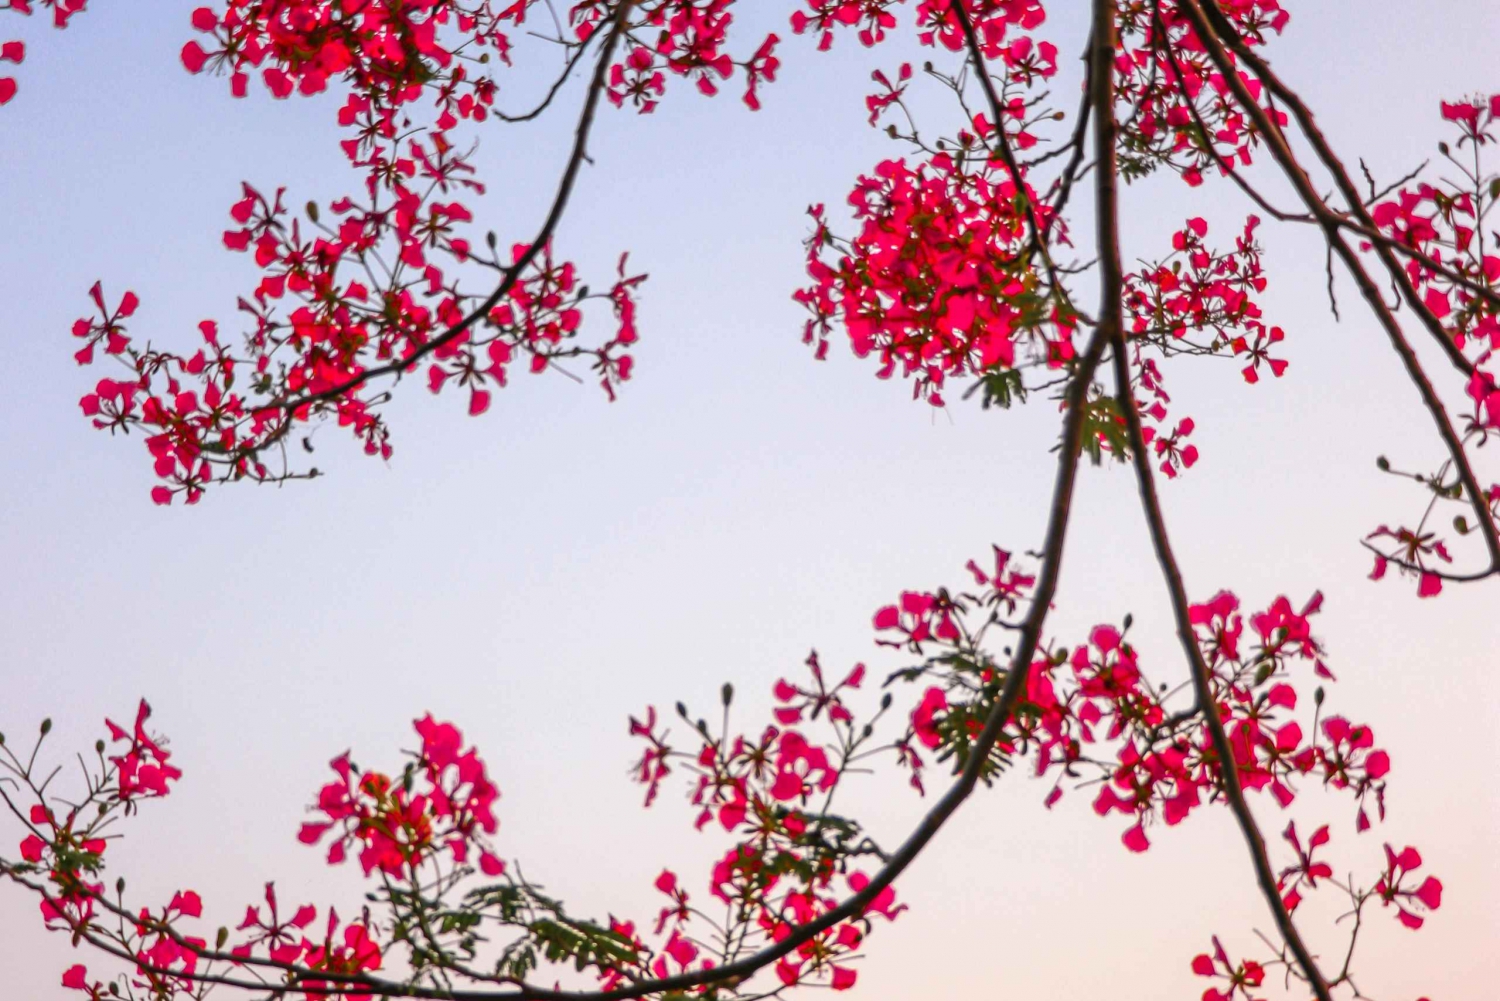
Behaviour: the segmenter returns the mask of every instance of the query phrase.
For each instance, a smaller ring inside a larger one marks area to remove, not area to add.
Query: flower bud
[[[50,731],[52,727],[52,721],[49,717],[42,721],[40,728],[40,734],[45,737]]]
[[[229,934],[227,927],[221,926],[218,930],[216,938],[216,948],[222,950],[228,940]]]
[[[731,683],[725,682],[721,689],[721,700],[726,709],[731,703],[733,698],[734,690]]]

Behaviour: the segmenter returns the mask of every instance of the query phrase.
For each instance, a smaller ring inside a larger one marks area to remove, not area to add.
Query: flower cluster
[[[1064,783],[1096,787],[1091,807],[1100,817],[1120,814],[1130,822],[1120,840],[1133,853],[1149,850],[1153,825],[1176,826],[1204,804],[1227,801],[1226,773],[1203,706],[1171,713],[1167,685],[1153,685],[1129,637],[1129,617],[1122,628],[1101,624],[1077,647],[1045,647],[1032,659],[1011,717],[979,774],[992,778],[1029,755],[1035,776],[1052,780],[1045,804],[1050,808],[1064,796]],[[1315,783],[1353,800],[1355,833],[1371,831],[1370,801],[1383,822],[1390,756],[1377,747],[1371,727],[1323,712],[1324,682],[1334,681],[1310,622],[1323,605],[1320,593],[1299,608],[1280,596],[1261,611],[1242,614],[1238,597],[1222,591],[1207,602],[1190,606],[1189,616],[1208,677],[1213,711],[1224,729],[1239,790],[1268,794],[1284,810],[1298,798],[1301,786]],[[1006,584],[1008,555],[997,549],[997,572],[992,576],[971,565],[980,593],[910,592],[875,614],[875,629],[897,637],[887,643],[923,657],[923,662],[894,676],[927,684],[898,745],[901,763],[920,774],[922,751],[963,768],[976,737],[992,713],[1009,670],[987,652],[985,636],[995,628],[1011,633],[1023,627],[1004,618],[1026,594]],[[1331,885],[1349,898],[1355,914],[1374,901],[1393,907],[1401,924],[1414,929],[1441,903],[1442,883],[1435,878],[1407,879],[1422,863],[1417,850],[1385,848],[1385,868],[1363,883],[1341,881],[1319,852],[1333,840],[1325,823],[1304,844],[1291,822],[1282,834],[1294,858],[1279,870],[1277,886],[1285,909],[1294,911],[1306,896]],[[1231,961],[1216,937],[1214,954],[1195,958],[1193,972],[1222,981],[1203,995],[1205,1001],[1256,998],[1268,968],[1286,965],[1290,977],[1302,976],[1283,952],[1261,960]],[[1298,694],[1306,679],[1319,683],[1309,701]],[[1312,720],[1300,722],[1294,714],[1311,702]],[[1337,983],[1349,982],[1347,961]]]
[[[1425,919],[1418,911],[1433,912],[1441,906],[1443,884],[1431,875],[1410,886],[1406,878],[1423,863],[1417,850],[1409,846],[1398,853],[1389,843],[1383,845],[1384,867],[1376,871],[1371,885],[1338,879],[1330,863],[1313,859],[1316,851],[1331,841],[1327,825],[1319,827],[1304,848],[1292,822],[1281,835],[1294,851],[1297,861],[1281,870],[1276,883],[1287,912],[1294,911],[1304,899],[1302,895],[1330,885],[1348,898],[1348,912],[1355,920],[1341,967],[1324,974],[1328,988],[1350,987],[1355,998],[1361,996],[1354,984],[1352,968],[1359,931],[1366,907],[1378,900],[1383,907],[1395,906],[1398,922],[1412,931],[1423,926]],[[1305,981],[1305,976],[1283,951],[1259,960],[1245,958],[1233,962],[1217,935],[1212,937],[1213,954],[1200,954],[1191,961],[1191,969],[1197,975],[1217,982],[1204,990],[1201,1001],[1261,1001],[1267,996],[1261,992],[1270,970],[1283,967],[1289,980]]]
[[[1231,251],[1212,250],[1205,241],[1209,226],[1203,218],[1190,218],[1172,237],[1173,253],[1124,277],[1124,307],[1130,325],[1132,374],[1143,419],[1153,422],[1143,427],[1143,436],[1160,460],[1160,470],[1170,478],[1197,462],[1198,448],[1184,441],[1196,427],[1192,418],[1180,418],[1173,427],[1168,422],[1169,397],[1156,359],[1180,355],[1241,358],[1247,362],[1241,373],[1247,383],[1258,383],[1262,364],[1279,379],[1289,364],[1269,354],[1271,347],[1284,339],[1284,332],[1277,326],[1266,327],[1256,298],[1268,285],[1261,266],[1261,249],[1254,235],[1261,219],[1251,214]]]
[[[636,773],[653,799],[668,760],[674,760],[697,776],[691,796],[699,831],[713,824],[731,837],[734,842],[713,867],[708,884],[709,895],[728,907],[728,919],[718,921],[698,907],[674,871],[663,871],[655,886],[670,899],[657,918],[656,934],[671,933],[652,969],[658,977],[699,964],[705,969],[730,962],[829,914],[839,906],[839,885],[859,893],[869,885],[869,877],[855,866],[859,855],[879,853],[854,822],[829,811],[845,770],[859,756],[870,754],[871,726],[859,726],[846,700],[864,682],[865,666],[858,665],[836,684],[828,684],[816,653],[807,660],[810,684],[798,684],[783,678],[775,684],[776,722],[754,736],[712,732],[702,720],[694,726],[695,751],[675,751],[652,709],[644,722],[632,719],[631,732],[648,743]],[[870,930],[873,915],[893,920],[904,907],[895,905],[894,891],[888,885],[875,894],[859,914],[830,924],[776,963],[773,970],[783,986],[820,984],[839,991],[853,986],[858,976],[848,962]],[[831,734],[828,743],[813,742],[805,728],[819,722]],[[725,720],[734,692],[724,686]]]
[[[1222,767],[1201,710],[1169,717],[1160,690],[1151,685],[1126,634],[1126,629],[1104,624],[1092,630],[1086,643],[1039,654],[1029,666],[1024,692],[1000,744],[1003,763],[1034,750],[1037,776],[1055,775],[1048,806],[1063,796],[1062,782],[1091,765],[1103,777],[1092,805],[1099,816],[1120,813],[1135,822],[1122,839],[1134,851],[1148,848],[1147,827],[1159,820],[1172,827],[1223,792]],[[1298,612],[1284,596],[1247,618],[1231,592],[1189,609],[1210,678],[1217,712],[1228,735],[1240,787],[1269,793],[1283,809],[1296,799],[1298,781],[1309,778],[1349,795],[1356,803],[1356,829],[1371,827],[1365,801],[1373,797],[1383,818],[1388,754],[1375,747],[1372,728],[1335,716],[1321,717],[1322,694],[1315,699],[1319,718],[1308,728],[1287,717],[1300,702],[1296,686],[1285,680],[1299,663],[1309,664],[1314,678],[1333,680],[1308,623],[1323,601],[1317,594]],[[911,737],[942,756],[961,755],[991,707],[1006,673],[982,648],[983,637],[991,627],[1018,628],[993,614],[970,626],[972,617],[995,604],[998,589],[979,594],[911,593],[876,614],[876,630],[900,634],[897,644],[927,658],[924,664],[905,673],[908,680],[933,679],[911,716]],[[1088,750],[1094,744],[1115,744],[1112,763]]]
[[[344,861],[349,846],[359,847],[359,860],[366,876],[377,870],[393,878],[416,874],[438,851],[447,850],[455,864],[465,864],[474,853],[479,867],[487,876],[501,876],[505,867],[486,842],[499,828],[493,809],[499,793],[473,747],[463,751],[461,733],[450,724],[435,722],[429,714],[413,724],[422,741],[420,756],[399,779],[379,772],[360,773],[346,753],[330,762],[337,779],[321,788],[316,808],[323,818],[303,825],[298,838],[305,844],[318,844],[329,831],[335,832],[327,854],[330,865]]]
[[[1236,103],[1227,80],[1217,70],[1192,25],[1175,0],[1154,4],[1128,4],[1122,8],[1119,27],[1125,51],[1116,61],[1116,89],[1119,102],[1135,111],[1121,120],[1121,173],[1129,179],[1163,168],[1176,172],[1192,187],[1202,184],[1205,169],[1227,174],[1234,165],[1247,166],[1260,139],[1249,116]],[[1268,31],[1281,32],[1290,16],[1277,0],[1241,0],[1217,5],[1249,46],[1264,44]],[[1242,70],[1240,76],[1258,101],[1262,99],[1260,81]],[[1274,121],[1285,125],[1286,115],[1268,102],[1265,111]]]
[[[1249,362],[1241,372],[1246,382],[1257,383],[1262,363],[1280,378],[1288,363],[1266,356],[1266,346],[1284,338],[1279,328],[1266,329],[1260,308],[1253,297],[1265,291],[1267,284],[1261,265],[1261,248],[1255,237],[1261,219],[1251,214],[1231,251],[1214,251],[1205,242],[1209,224],[1202,218],[1192,218],[1172,236],[1173,254],[1125,277],[1125,304],[1133,336],[1158,346],[1164,354],[1179,352],[1221,353],[1245,358]]]
[[[1465,376],[1466,407],[1459,432],[1465,460],[1473,467],[1484,453],[1477,450],[1500,430],[1500,396],[1493,354],[1500,345],[1500,255],[1485,234],[1486,221],[1497,202],[1500,184],[1484,160],[1500,122],[1500,95],[1440,103],[1441,117],[1459,132],[1453,148],[1445,143],[1439,148],[1458,177],[1435,184],[1425,182],[1388,191],[1369,211],[1380,238],[1402,254],[1411,307],[1430,329],[1436,329],[1449,346]],[[1439,595],[1444,580],[1454,577],[1446,538],[1434,524],[1436,511],[1456,505],[1469,510],[1452,518],[1452,527],[1459,537],[1473,532],[1473,499],[1466,494],[1451,454],[1432,472],[1396,470],[1382,457],[1380,469],[1421,485],[1428,500],[1415,524],[1382,525],[1365,538],[1376,559],[1371,579],[1382,579],[1390,563],[1418,582],[1419,597]],[[1490,520],[1500,516],[1500,482],[1479,483]],[[1362,249],[1372,250],[1374,241],[1366,239]]]
[[[181,58],[189,71],[228,70],[233,94],[244,96],[253,72],[276,97],[317,94],[337,80],[350,90],[338,112],[342,150],[361,178],[361,191],[295,213],[287,208],[282,188],[271,194],[245,183],[222,241],[228,249],[251,255],[261,275],[253,292],[238,301],[247,326],[239,348],[223,337],[212,319],[199,324],[203,344],[192,354],[160,350],[132,339],[125,324],[140,304],[133,292],[108,306],[98,284],[91,290],[97,313],[74,324],[79,364],[91,364],[99,353],[125,363],[129,378],[104,378],[80,401],[83,411],[101,430],[143,430],[160,484],[151,491],[156,503],[195,502],[209,483],[318,475],[294,466],[287,449],[315,421],[331,417],[357,437],[367,454],[390,457],[392,445],[379,407],[389,396],[373,384],[425,365],[428,388],[462,387],[472,416],[483,413],[516,360],[538,374],[578,356],[589,359],[608,395],[632,373],[631,345],[637,340],[635,291],[644,276],[627,274],[622,255],[617,278],[605,291],[589,292],[571,263],[554,259],[549,225],[537,241],[514,244],[508,255],[476,247],[463,231],[473,215],[461,196],[484,192],[455,130],[493,118],[497,85],[489,68],[510,61],[507,28],[524,18],[527,2],[499,11],[442,0],[352,6],[317,1],[275,5],[235,0],[222,13],[200,7],[191,19],[206,40],[186,43]],[[616,333],[593,347],[577,343],[585,305],[604,303],[615,315]],[[459,271],[467,269],[492,275],[484,291],[461,288]]]
[[[820,51],[831,47],[835,30],[854,27],[860,43],[868,47],[882,42],[897,22],[892,10],[905,0],[806,0],[807,10],[797,10],[790,19],[795,34],[816,33]],[[1041,0],[963,0],[965,12],[979,40],[985,59],[1004,61],[1008,65],[1024,61],[1030,56],[1030,41],[1024,37],[1007,39],[1012,28],[1030,31],[1041,25],[1047,16]],[[915,9],[917,36],[921,44],[956,52],[966,48],[965,36],[951,0],[919,0]],[[1049,45],[1050,54],[1042,57],[1055,59],[1055,50]]]
[[[1062,796],[1062,774],[1075,775],[1087,743],[1130,737],[1096,800],[1095,809],[1103,815],[1115,809],[1140,817],[1125,839],[1133,850],[1145,850],[1144,823],[1154,809],[1171,800],[1166,819],[1173,824],[1184,815],[1183,802],[1198,803],[1197,782],[1188,770],[1163,771],[1161,757],[1143,758],[1133,740],[1152,733],[1165,715],[1121,630],[1101,625],[1092,631],[1089,641],[1070,652],[1060,648],[1035,659],[1027,669],[1025,685],[1009,726],[997,743],[990,775],[1010,765],[1017,756],[1036,751],[1036,775],[1060,772],[1046,801],[1050,807]],[[899,603],[876,612],[874,628],[900,637],[882,641],[925,658],[924,663],[903,673],[907,681],[928,680],[919,705],[911,712],[910,739],[943,758],[961,764],[992,710],[1008,671],[984,649],[984,638],[993,628],[1020,629],[998,613],[1003,604],[1010,613],[1026,595],[1032,576],[1007,567],[1010,555],[997,547],[994,576],[969,564],[980,593],[906,592]],[[908,750],[909,766],[917,771],[924,765],[919,752]],[[1135,775],[1141,770],[1156,772],[1154,784]],[[1128,800],[1116,793],[1116,786],[1130,793]]]
[[[654,111],[666,89],[667,74],[692,80],[697,90],[706,97],[718,94],[720,83],[732,77],[737,66],[743,70],[747,84],[742,101],[753,110],[760,109],[759,86],[774,79],[780,63],[774,53],[780,38],[770,33],[750,56],[738,61],[726,50],[735,0],[648,0],[623,11],[625,31],[630,47],[627,57],[609,67],[608,98],[618,108],[628,100],[642,115]],[[605,23],[619,14],[619,5],[606,0],[580,0],[569,13],[579,40],[585,43]]]
[[[942,389],[949,378],[994,373],[1030,365],[1057,367],[1072,356],[1075,319],[1050,300],[1029,250],[1030,238],[1022,199],[1035,201],[1034,191],[1021,191],[1006,171],[987,161],[976,165],[963,156],[941,153],[913,167],[903,159],[883,161],[871,175],[861,176],[848,200],[861,227],[858,236],[842,241],[831,233],[820,205],[810,211],[818,227],[808,243],[808,272],[814,283],[793,295],[810,312],[803,337],[824,358],[834,321],[841,320],[856,356],[876,356],[881,379],[897,373],[914,379],[914,394],[942,407]]]

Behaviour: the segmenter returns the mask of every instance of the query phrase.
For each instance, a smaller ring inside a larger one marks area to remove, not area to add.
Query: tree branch
[[[1249,849],[1258,882],[1282,936],[1292,950],[1320,1001],[1332,1001],[1329,988],[1282,902],[1260,830],[1244,798],[1232,751],[1212,690],[1209,673],[1189,617],[1189,604],[1181,573],[1170,545],[1130,376],[1126,340],[1123,327],[1123,272],[1119,239],[1115,120],[1112,65],[1115,46],[1114,0],[1095,0],[1096,59],[1104,68],[1096,80],[1095,117],[1098,138],[1096,188],[1101,289],[1100,330],[1109,332],[1118,406],[1126,418],[1130,450],[1150,535],[1170,596],[1177,633],[1189,663],[1197,705],[1203,713],[1219,762],[1225,793]]]
[[[1182,0],[1181,8],[1191,20],[1205,48],[1240,103],[1266,139],[1266,145],[1311,212],[1318,218],[1330,247],[1343,262],[1386,333],[1429,412],[1464,484],[1491,559],[1487,573],[1500,573],[1500,537],[1485,496],[1478,483],[1466,453],[1443,404],[1389,306],[1363,264],[1341,232],[1340,215],[1329,209],[1312,187],[1311,181],[1296,159],[1285,136],[1254,99],[1215,32],[1198,0]],[[1442,340],[1455,350],[1445,334]],[[1265,64],[1250,54],[1261,67]],[[1397,266],[1396,270],[1405,278],[1405,273]]]
[[[1211,32],[1248,66],[1268,89],[1287,104],[1318,158],[1329,172],[1344,199],[1364,230],[1379,233],[1378,229],[1356,185],[1318,127],[1311,113],[1299,96],[1277,77],[1266,62],[1247,45],[1218,7],[1216,0],[1201,5],[1193,3],[1195,26],[1202,16],[1211,26]],[[1472,368],[1437,319],[1416,294],[1410,278],[1391,252],[1388,240],[1375,240],[1374,245],[1377,256],[1392,278],[1403,291],[1420,319],[1456,368],[1468,374]],[[1329,214],[1339,217],[1320,200],[1322,211],[1309,207],[1318,216]],[[1253,101],[1245,107],[1248,112],[1260,111],[1259,118],[1267,118]],[[1237,90],[1244,85],[1236,72],[1230,82]],[[1286,142],[1278,127],[1271,123],[1275,136]],[[1425,255],[1417,254],[1416,259],[1426,261]],[[1492,301],[1500,301],[1489,292]]]
[[[303,407],[335,399],[378,378],[403,373],[425,356],[456,340],[483,318],[510,293],[524,272],[549,243],[570,199],[583,163],[588,160],[587,147],[600,97],[606,88],[606,77],[613,53],[624,32],[629,13],[637,0],[620,0],[599,55],[576,127],[574,141],[552,202],[541,226],[523,254],[506,269],[500,283],[484,301],[461,320],[405,357],[367,370],[344,382],[324,390],[292,398],[260,409],[278,409],[290,415]],[[256,448],[262,448],[283,436],[292,424],[288,419],[282,431]]]

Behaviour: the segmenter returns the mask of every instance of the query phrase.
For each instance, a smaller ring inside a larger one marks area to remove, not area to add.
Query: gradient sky
[[[557,247],[602,285],[621,249],[652,276],[644,291],[637,373],[613,406],[591,386],[520,376],[480,420],[464,417],[462,398],[404,384],[389,412],[397,451],[388,465],[367,459],[333,428],[316,435],[322,480],[282,488],[216,488],[194,509],[152,507],[145,449],[91,430],[75,402],[103,372],[79,372],[67,332],[95,278],[142,297],[133,334],[185,346],[204,317],[232,325],[234,297],[253,286],[252,263],[218,243],[240,180],[326,202],[352,183],[332,133],[334,99],[231,101],[224,82],[187,76],[176,61],[194,2],[98,3],[63,33],[10,16],[0,34],[29,42],[18,98],[0,112],[0,333],[8,359],[0,373],[0,729],[17,742],[46,714],[55,718],[54,755],[84,746],[147,694],[187,776],[171,799],[146,810],[111,856],[144,902],[190,886],[205,895],[205,927],[234,922],[272,877],[285,897],[356,905],[358,871],[328,869],[293,837],[330,757],[350,747],[365,765],[391,764],[423,711],[454,720],[484,752],[503,791],[501,848],[581,914],[648,916],[659,905],[649,884],[665,862],[692,873],[725,843],[693,832],[675,789],[648,813],[630,782],[625,717],[649,704],[708,706],[728,679],[753,715],[814,646],[832,671],[866,660],[878,674],[902,662],[873,645],[869,616],[903,589],[962,583],[964,562],[990,547],[1036,548],[1052,478],[1056,414],[1044,400],[1006,413],[962,403],[936,413],[837,344],[820,365],[798,341],[806,204],[841,204],[856,174],[898,150],[863,121],[869,70],[896,65],[904,49],[864,50],[844,36],[827,55],[792,37],[762,113],[676,85],[653,117],[606,113]],[[1196,417],[1200,464],[1163,493],[1191,594],[1234,588],[1248,606],[1327,593],[1317,626],[1338,677],[1329,708],[1368,722],[1394,759],[1386,840],[1416,845],[1447,887],[1442,910],[1416,935],[1377,911],[1362,942],[1364,991],[1380,1001],[1492,998],[1500,973],[1500,805],[1492,773],[1500,743],[1499,620],[1493,581],[1419,603],[1409,582],[1370,583],[1360,535],[1420,501],[1373,467],[1377,453],[1424,464],[1435,452],[1429,423],[1382,336],[1344,283],[1342,324],[1326,308],[1322,254],[1313,234],[1268,227],[1266,313],[1287,330],[1287,377],[1247,387],[1231,365],[1178,363],[1167,372],[1180,412]],[[1204,810],[1133,857],[1081,792],[1043,811],[1044,786],[1016,776],[971,801],[897,887],[912,910],[873,937],[853,998],[959,997],[1147,1001],[1202,993],[1187,964],[1215,932],[1247,952],[1268,920],[1228,812]],[[1442,139],[1438,99],[1494,88],[1500,8],[1471,0],[1303,2],[1272,54],[1351,162],[1362,154],[1381,178],[1404,174]],[[1051,635],[1075,643],[1092,624],[1134,613],[1144,662],[1161,677],[1183,676],[1128,470],[1086,468]],[[491,188],[476,214],[508,242],[535,228],[571,126],[571,111],[531,128],[485,131],[478,161]],[[1130,188],[1124,206],[1127,257],[1151,255],[1187,214],[1205,214],[1227,241],[1249,209],[1229,185],[1163,181]],[[33,899],[0,888],[0,998],[49,1001],[73,953],[39,924]],[[927,807],[895,778],[874,778],[849,802],[890,843]],[[1382,834],[1355,840],[1347,805],[1306,792],[1292,815],[1331,818],[1341,858],[1374,867]],[[1083,5],[1054,1],[1050,36],[1066,55],[1081,50]],[[784,24],[790,4],[757,4],[743,14],[742,47]],[[1056,102],[1071,109],[1077,74],[1069,67]],[[1268,832],[1285,819],[1257,797]]]

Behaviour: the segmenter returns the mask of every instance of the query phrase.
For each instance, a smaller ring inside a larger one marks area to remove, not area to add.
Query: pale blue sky
[[[643,294],[637,373],[615,404],[557,377],[516,379],[481,420],[464,417],[462,400],[406,384],[390,411],[397,451],[389,465],[365,458],[333,428],[317,435],[322,481],[285,487],[214,489],[195,510],[153,508],[144,449],[90,430],[75,402],[99,374],[76,369],[67,332],[95,278],[142,297],[134,333],[186,345],[199,319],[232,320],[233,297],[254,283],[249,262],[218,244],[240,180],[326,201],[350,184],[332,129],[334,101],[230,100],[223,82],[187,76],[176,61],[194,2],[97,3],[64,34],[8,16],[0,35],[29,41],[18,98],[0,111],[0,334],[8,360],[0,376],[0,729],[13,736],[52,714],[57,751],[92,743],[106,714],[121,716],[147,694],[187,776],[172,799],[143,812],[116,858],[147,900],[187,885],[204,893],[208,927],[234,922],[270,877],[290,896],[352,905],[361,892],[355,871],[327,871],[293,836],[329,758],[350,746],[363,763],[391,762],[424,710],[455,720],[485,753],[503,793],[501,847],[583,914],[651,914],[656,872],[722,853],[723,843],[695,835],[674,788],[650,814],[640,811],[624,719],[647,703],[707,705],[730,679],[751,709],[816,646],[830,669],[900,663],[873,646],[869,616],[903,589],[959,582],[971,555],[1038,546],[1052,474],[1050,405],[999,413],[963,403],[937,415],[838,345],[817,365],[800,343],[801,246],[808,202],[841,204],[854,177],[896,148],[864,123],[868,71],[897,63],[899,49],[864,51],[845,36],[827,55],[790,36],[761,113],[677,86],[653,117],[607,113],[558,245],[601,284],[622,248],[652,277]],[[1419,603],[1406,583],[1369,584],[1360,534],[1407,510],[1414,497],[1374,471],[1374,456],[1430,457],[1430,426],[1377,329],[1346,290],[1342,326],[1325,309],[1322,256],[1311,234],[1267,227],[1268,315],[1287,329],[1288,376],[1248,388],[1230,365],[1176,364],[1168,375],[1181,410],[1197,418],[1201,463],[1164,492],[1191,592],[1200,597],[1230,586],[1250,605],[1323,588],[1335,710],[1369,721],[1394,760],[1388,840],[1416,844],[1447,887],[1443,908],[1418,935],[1377,914],[1365,943],[1365,992],[1383,1001],[1479,999],[1499,976],[1500,804],[1489,777],[1500,745],[1494,583]],[[897,888],[913,909],[874,937],[853,998],[877,1001],[918,996],[1147,1001],[1202,993],[1187,964],[1214,932],[1244,946],[1267,921],[1228,814],[1198,815],[1135,858],[1077,794],[1046,813],[1043,787],[1016,777],[968,806]],[[1439,137],[1438,99],[1500,86],[1492,61],[1500,11],[1479,2],[1301,2],[1273,55],[1342,149],[1391,177],[1426,157]],[[1131,481],[1120,469],[1086,470],[1052,634],[1072,643],[1091,625],[1131,613],[1156,674],[1182,676]],[[477,215],[509,241],[532,230],[571,123],[562,116],[528,130],[487,129],[479,161],[492,190]],[[0,890],[0,998],[61,999],[56,977],[75,959],[20,894]],[[1218,233],[1237,232],[1248,209],[1229,185],[1163,182],[1127,192],[1127,256],[1148,255],[1187,214],[1207,214]],[[869,782],[861,812],[892,842],[925,806],[893,780]],[[1081,48],[1080,5],[1055,2],[1051,37],[1066,56]],[[762,4],[746,14],[745,43],[784,26],[791,4]],[[1353,841],[1341,801],[1327,808],[1343,843]],[[1353,857],[1373,863],[1380,844],[1370,835]],[[1316,795],[1295,815],[1318,816]]]

